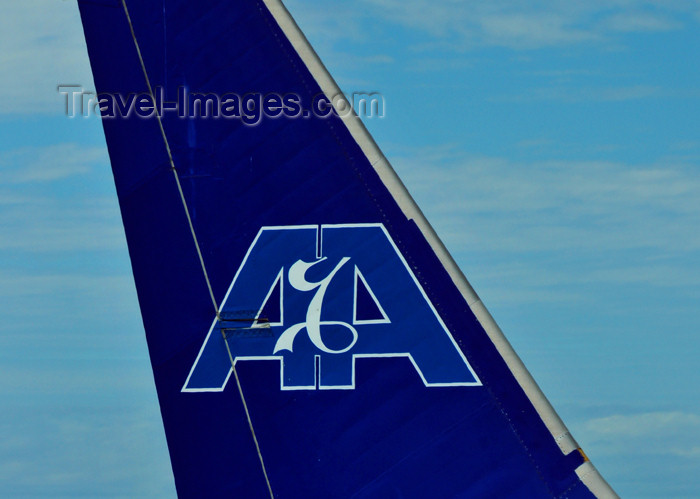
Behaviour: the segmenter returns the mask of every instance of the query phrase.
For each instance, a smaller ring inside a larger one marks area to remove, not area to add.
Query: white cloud
[[[345,42],[364,43],[382,34],[382,24],[397,24],[426,33],[444,48],[460,51],[478,46],[503,46],[519,50],[546,47],[558,47],[585,42],[604,43],[629,32],[648,32],[678,29],[691,22],[697,10],[697,3],[682,0],[659,2],[615,0],[611,1],[593,0],[589,2],[539,1],[525,3],[512,0],[501,0],[489,2],[466,2],[454,0],[365,0],[353,5],[342,2],[300,2],[296,0],[288,2],[291,11],[320,48],[327,61],[341,61],[344,68],[368,64],[384,64],[388,61],[386,53],[360,57],[341,48],[340,44]],[[6,4],[0,22],[0,69],[0,88],[3,98],[0,102],[0,113],[59,113],[63,107],[63,97],[56,91],[59,84],[80,84],[87,88],[94,88],[76,2],[49,0],[25,0]],[[353,83],[339,74],[344,83]]]
[[[700,457],[700,446],[696,446],[691,448],[685,449],[672,449],[671,452],[672,454],[683,457]]]
[[[102,275],[64,274],[57,273],[47,274],[25,274],[0,272],[0,298],[17,297],[23,300],[32,300],[42,296],[69,295],[74,298],[79,297],[83,299],[94,297],[97,292],[107,289],[115,295],[123,296],[131,293],[133,286],[133,278],[129,275],[108,276]]]
[[[451,150],[439,148],[414,152],[412,157],[395,158],[394,163],[420,204],[438,220],[450,244],[459,249],[531,251],[594,247],[608,250],[642,248],[661,248],[669,250],[700,251],[700,235],[689,229],[700,223],[696,200],[700,197],[700,179],[694,166],[661,162],[655,164],[641,165],[596,161],[548,161],[536,163],[519,163],[500,158],[468,157]]]
[[[628,12],[623,14],[614,15],[606,19],[605,23],[608,28],[614,31],[627,32],[643,32],[666,31],[674,30],[683,27],[681,23],[672,20],[662,15],[654,14]]]
[[[517,162],[501,158],[470,157],[448,147],[406,151],[410,156],[394,157],[391,161],[439,235],[478,289],[488,298],[490,289],[501,303],[574,302],[580,299],[572,285],[617,285],[694,288],[700,285],[700,234],[695,228],[700,226],[700,213],[697,208],[700,197],[700,178],[695,165],[660,162],[643,165],[596,161],[567,161]],[[476,266],[474,262],[488,260],[488,267]]]
[[[510,14],[501,12],[496,14],[484,15],[479,20],[479,25],[484,43],[491,45],[500,45],[515,48],[534,48],[551,45],[576,43],[597,40],[600,35],[590,30],[580,29],[572,26],[571,22],[567,17],[557,13],[541,12]]]
[[[692,461],[700,456],[700,415],[676,411],[672,412],[650,412],[634,414],[618,414],[586,421],[582,428],[591,444],[601,456],[621,454],[671,456]]]
[[[660,87],[647,85],[633,85],[635,86],[602,89],[597,92],[597,100],[612,102],[635,100],[659,95],[661,91]]]
[[[665,498],[697,497],[699,482],[697,472],[700,455],[700,416],[695,412],[676,410],[648,410],[636,412],[621,411],[575,424],[572,430],[585,450],[607,479],[622,497]],[[692,387],[688,386],[688,398],[692,400]]]
[[[57,85],[64,83],[76,83],[92,87],[92,79],[76,1],[38,0],[24,0],[20,2],[6,2],[3,6],[3,14],[0,18],[0,69],[0,93],[3,97],[0,101],[0,113],[60,113],[63,105],[62,97],[57,91]]]
[[[655,1],[633,0],[591,0],[587,2],[573,2],[565,0],[539,0],[528,2],[513,0],[496,0],[488,2],[465,2],[461,0],[361,0],[350,11],[339,4],[325,2],[323,10],[306,1],[306,7],[291,1],[290,9],[299,19],[311,18],[315,20],[306,27],[323,34],[325,40],[336,40],[351,33],[353,38],[373,24],[371,20],[379,16],[383,22],[399,24],[429,34],[455,50],[463,50],[477,46],[503,46],[519,50],[566,46],[585,42],[607,43],[624,33],[666,31],[682,28],[697,10],[697,4],[690,0]]]
[[[146,350],[142,343],[143,335],[133,278],[129,273],[126,255],[117,257],[118,274],[105,270],[106,262],[89,255],[83,257],[86,266],[71,271],[34,271],[25,269],[0,272],[0,351],[4,353],[3,371],[6,377],[0,381],[0,393],[7,391],[8,386],[18,386],[24,395],[40,392],[39,397],[67,382],[67,378],[47,380],[43,374],[23,372],[18,379],[9,370],[9,365],[22,360],[57,359],[62,363],[67,363],[69,359],[79,357],[116,359],[121,354],[140,354]],[[95,330],[99,330],[100,339],[95,338]],[[106,322],[98,318],[109,318]],[[23,380],[17,385],[17,379]],[[26,368],[22,362],[21,369]]]
[[[25,148],[3,152],[0,156],[0,204],[3,208],[0,212],[0,250],[20,250],[32,252],[43,252],[77,250],[96,250],[124,248],[124,238],[116,199],[112,196],[101,196],[94,193],[104,188],[108,181],[105,149],[98,147],[86,147],[66,143],[49,146]],[[97,170],[96,165],[103,167],[103,171]]]
[[[151,386],[149,403],[137,406],[129,399],[126,406],[115,399],[109,406],[85,396],[73,397],[65,394],[65,387],[58,389],[64,393],[63,403],[52,406],[35,403],[28,407],[9,407],[0,418],[0,430],[4,436],[0,446],[0,494],[6,497],[172,497],[175,493],[163,428]],[[50,377],[53,373],[43,372]]]
[[[0,211],[0,250],[19,250],[31,252],[80,251],[115,249],[122,249],[125,243],[116,200],[112,198],[87,198],[63,199],[34,197],[20,204],[13,205]]]
[[[17,184],[37,182],[49,182],[79,175],[90,173],[95,164],[104,164],[106,157],[104,149],[100,147],[86,147],[68,143],[64,143],[43,147],[29,147],[7,151],[0,153],[0,185],[7,184]]]
[[[700,416],[681,412],[652,412],[643,414],[621,415],[616,415],[593,419],[587,422],[585,426],[588,431],[600,436],[613,435],[631,437],[657,436],[669,433],[690,433],[700,437]]]
[[[596,87],[566,84],[554,81],[551,86],[524,89],[515,95],[506,95],[490,98],[495,102],[511,102],[518,103],[523,102],[550,101],[565,103],[596,102],[623,102],[658,97],[666,97],[665,93],[661,87],[650,85],[643,85]]]

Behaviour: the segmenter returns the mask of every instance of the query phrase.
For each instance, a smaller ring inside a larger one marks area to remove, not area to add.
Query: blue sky
[[[344,91],[380,91],[386,99],[386,116],[366,124],[556,409],[604,476],[622,496],[639,498],[700,497],[700,374],[696,366],[700,347],[700,71],[700,1],[566,1],[362,0],[288,0],[288,6]],[[175,493],[115,194],[99,119],[66,119],[56,85],[66,82],[93,88],[77,8],[74,1],[30,0],[8,4],[0,21],[0,251],[0,495],[10,497],[168,497]]]

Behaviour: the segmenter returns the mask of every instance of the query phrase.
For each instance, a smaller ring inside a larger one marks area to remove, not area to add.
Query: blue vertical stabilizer
[[[161,1],[79,0],[80,8],[135,277],[178,493],[181,497],[292,498],[615,497],[578,448],[355,115],[340,117],[337,88],[279,0],[165,0]]]

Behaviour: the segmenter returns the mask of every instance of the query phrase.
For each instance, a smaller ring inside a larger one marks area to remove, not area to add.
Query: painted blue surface
[[[183,119],[166,112],[163,122],[217,301],[221,304],[258,232],[264,227],[346,224],[382,224],[482,386],[427,387],[408,358],[356,358],[354,390],[280,390],[280,365],[270,360],[239,362],[237,368],[275,497],[584,497],[588,494],[573,471],[583,461],[579,453],[563,455],[415,224],[404,216],[339,118],[263,119],[256,127],[228,119]],[[221,392],[195,393],[181,391],[211,326],[214,312],[156,119],[133,117],[103,121],[130,252],[178,492],[181,497],[266,497],[268,492],[238,391],[232,382]],[[169,1],[128,3],[134,29],[152,85],[165,88],[166,99],[174,99],[180,87],[212,93],[296,93],[309,103],[320,90],[262,2]],[[79,1],[97,91],[124,94],[148,91],[121,1]],[[289,251],[290,261],[317,257],[306,243]],[[377,297],[393,290],[401,292],[400,282],[377,283]],[[362,235],[354,247],[367,243],[381,255],[383,243]],[[362,271],[373,290],[372,271]],[[372,251],[352,249],[354,255],[369,255]],[[244,307],[259,310],[259,299]],[[343,250],[328,251],[337,261]],[[270,281],[259,286],[270,291]],[[243,339],[228,343],[236,348]]]

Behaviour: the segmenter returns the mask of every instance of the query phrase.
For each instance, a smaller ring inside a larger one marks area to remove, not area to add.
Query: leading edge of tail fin
[[[116,185],[178,492],[180,496],[291,497],[616,497],[581,451],[358,118],[333,107],[342,94],[280,0],[228,2],[173,0],[150,2],[79,0]],[[262,119],[251,114],[251,103],[279,113]],[[308,110],[320,98],[330,112],[322,116]],[[190,105],[188,110],[172,109],[173,102]]]

